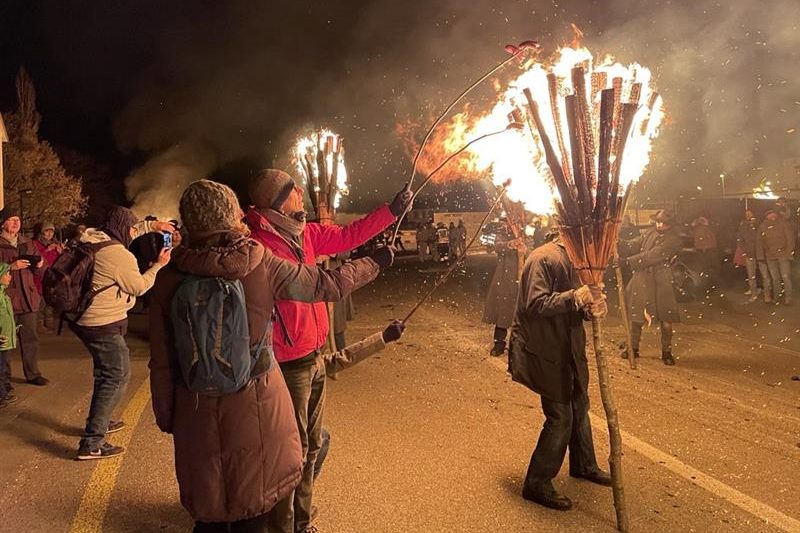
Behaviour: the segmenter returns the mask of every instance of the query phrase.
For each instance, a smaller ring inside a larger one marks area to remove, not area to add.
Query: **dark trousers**
[[[194,526],[193,533],[269,533],[272,531],[269,526],[270,513],[266,513],[252,518],[233,522],[196,522]]]
[[[662,352],[671,352],[671,344],[673,333],[672,323],[668,322],[660,322],[660,332]],[[640,345],[643,326],[643,323],[633,322],[631,326],[631,339],[633,351],[638,353]]]
[[[501,343],[501,342],[505,344],[507,336],[508,329],[497,326],[494,329],[493,339],[497,343]]]
[[[7,364],[7,355],[8,351],[0,351],[0,400],[5,399],[8,395],[11,389],[9,377],[6,372]]]
[[[570,474],[585,474],[598,470],[593,444],[591,429],[588,416],[589,400],[586,392],[576,382],[571,403],[555,402],[544,397],[541,398],[542,408],[546,418],[535,449],[532,455],[525,481],[525,486],[529,491],[548,492],[553,490],[552,479],[558,474],[568,448]]]
[[[122,397],[130,376],[130,354],[124,336],[119,334],[88,335],[84,333],[79,333],[79,337],[87,348],[91,355],[93,360],[94,387],[89,412],[80,444],[94,451],[103,444],[106,432],[114,410]]]
[[[294,406],[296,420],[301,440],[304,462],[302,478],[291,499],[293,505],[275,506],[283,509],[283,519],[281,523],[281,531],[290,532],[303,532],[310,524],[315,466],[323,444],[322,428],[326,391],[325,365],[321,356],[317,355],[312,362],[300,365],[286,364],[280,366]]]
[[[18,339],[18,348],[22,361],[24,377],[29,381],[42,375],[38,367],[38,349],[39,341],[37,332],[38,312],[24,313],[14,315],[15,322],[19,328]],[[10,374],[10,366],[7,365],[8,371]]]

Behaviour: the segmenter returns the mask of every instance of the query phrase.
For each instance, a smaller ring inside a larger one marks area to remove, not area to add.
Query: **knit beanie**
[[[15,217],[13,216],[19,217],[20,215],[19,211],[9,206],[5,206],[0,212],[0,225],[1,225],[10,218]]]
[[[42,225],[41,230],[42,232],[49,229],[54,230],[55,230],[55,224],[49,221],[45,221]]]
[[[281,170],[275,169],[264,169],[254,176],[250,181],[248,186],[248,190],[251,201],[258,209],[278,209],[288,197],[295,185],[293,178],[287,173]]]
[[[238,199],[234,191],[229,187],[223,184],[209,180],[203,179],[192,183],[186,188],[181,197],[179,209],[183,224],[190,233],[200,233],[235,229],[241,226],[242,213]]]

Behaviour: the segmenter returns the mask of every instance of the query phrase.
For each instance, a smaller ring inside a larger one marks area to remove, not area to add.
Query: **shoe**
[[[105,442],[97,450],[91,450],[87,447],[80,446],[77,455],[77,460],[83,460],[104,459],[114,457],[123,454],[125,450],[123,447],[118,446],[114,446],[109,443]]]
[[[748,289],[744,294],[746,296],[751,296],[753,294],[751,290]]]
[[[628,351],[624,350],[621,355],[622,359],[628,360],[627,359],[629,358]],[[639,351],[634,349],[633,354],[635,359],[640,357]]]
[[[29,380],[27,380],[27,383],[38,386],[46,386],[50,381],[46,378],[45,377],[41,375]]]
[[[506,346],[505,342],[495,341],[493,348],[490,351],[490,356],[497,357],[501,355],[505,352]]]
[[[572,502],[570,499],[554,490],[550,490],[546,492],[530,490],[523,488],[522,495],[524,499],[558,511],[566,511],[572,509]]]
[[[665,352],[662,352],[662,361],[665,365],[669,366],[673,366],[675,365],[675,361],[673,357],[671,352],[667,351],[663,351]]]
[[[570,473],[571,477],[583,479],[599,485],[610,487],[612,484],[612,480],[611,475],[599,469],[588,473],[582,474],[576,474]]]
[[[1,399],[0,400],[0,408],[3,408],[14,403],[18,401],[18,397],[12,394],[7,394],[5,398]]]
[[[125,421],[120,420],[118,421],[110,421],[107,429],[106,434],[110,434],[121,430],[126,427]]]

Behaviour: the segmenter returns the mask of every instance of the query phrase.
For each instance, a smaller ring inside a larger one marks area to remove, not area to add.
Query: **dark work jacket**
[[[523,268],[510,342],[511,371],[513,380],[522,384],[549,400],[562,403],[569,403],[574,394],[573,389],[576,383],[586,392],[589,376],[586,355],[586,337],[583,324],[585,313],[575,308],[574,289],[580,286],[578,274],[572,266],[563,247],[556,243],[550,242],[532,251]]]

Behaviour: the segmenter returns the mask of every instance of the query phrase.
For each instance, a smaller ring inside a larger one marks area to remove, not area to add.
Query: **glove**
[[[382,334],[383,339],[385,343],[393,342],[399,339],[402,335],[405,329],[405,324],[398,320],[393,320],[385,329]]]
[[[372,260],[376,262],[381,270],[383,270],[387,268],[393,264],[394,254],[394,248],[391,246],[382,246],[374,250],[376,251],[370,256]]]
[[[588,285],[584,285],[579,288],[574,290],[573,294],[575,303],[577,309],[583,309],[590,305],[593,301],[592,292]]]
[[[592,316],[596,318],[605,318],[608,313],[608,309],[606,300],[607,298],[603,291],[604,287],[604,283],[600,283],[597,285],[592,285],[589,287],[592,297],[592,302],[589,307]]]
[[[389,206],[390,211],[395,217],[399,217],[406,211],[411,209],[413,194],[410,188],[410,184],[406,183],[402,190],[398,192],[392,201]]]

